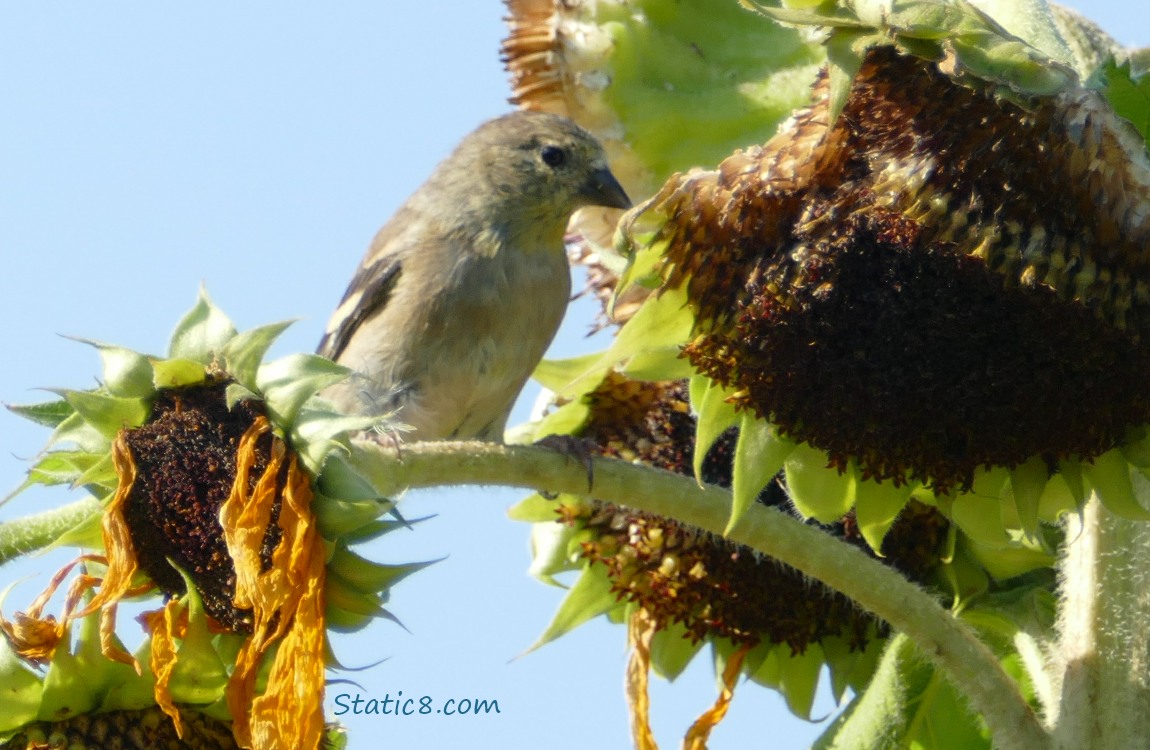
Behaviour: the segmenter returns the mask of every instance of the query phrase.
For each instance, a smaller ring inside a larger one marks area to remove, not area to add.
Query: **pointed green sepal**
[[[965,493],[955,498],[950,513],[952,520],[973,540],[992,549],[1003,549],[1010,543],[1003,524],[1001,501],[996,497],[990,497],[974,493]]]
[[[205,289],[201,287],[195,306],[179,321],[172,335],[169,346],[169,357],[173,359],[191,359],[208,366],[222,351],[224,346],[237,332],[230,319],[212,303]]]
[[[264,357],[274,342],[294,321],[282,321],[258,327],[238,334],[225,343],[222,351],[225,367],[229,374],[240,384],[252,391],[257,390],[257,376]]]
[[[577,496],[563,495],[557,497],[547,498],[538,493],[534,493],[508,509],[507,514],[511,520],[530,523],[553,522],[559,518],[559,511],[562,505],[571,503]]]
[[[48,402],[24,405],[6,404],[7,409],[21,417],[38,424],[51,428],[56,428],[68,418],[75,414],[75,409],[64,398]]]
[[[327,564],[328,571],[337,575],[352,588],[362,593],[382,593],[406,577],[446,558],[415,563],[397,564],[385,564],[373,562],[353,552],[343,545],[338,545]]]
[[[532,374],[532,378],[549,390],[557,393],[565,390],[567,386],[587,373],[602,359],[602,353],[592,353],[572,358],[557,360],[545,359],[541,361]]]
[[[832,32],[826,43],[828,59],[829,93],[829,126],[833,125],[846,104],[853,82],[861,67],[866,48],[874,42],[875,36],[872,32],[852,29],[839,29]]]
[[[779,436],[775,427],[747,412],[743,412],[733,463],[732,476],[732,511],[723,534],[729,534],[746,512],[755,502],[762,491],[783,468],[784,463],[797,446],[793,442]]]
[[[586,563],[579,577],[569,591],[552,620],[542,635],[527,651],[533,651],[567,633],[591,619],[613,608],[617,601],[604,566]]]
[[[269,412],[280,426],[293,424],[301,408],[305,402],[324,388],[344,380],[350,375],[350,370],[328,359],[316,355],[297,354],[284,357],[261,366],[257,377],[260,392],[264,394]]]
[[[650,647],[651,667],[658,676],[672,682],[684,671],[690,662],[702,648],[704,642],[690,637],[686,628],[681,623],[671,622],[664,628],[658,630],[652,638]]]
[[[859,478],[853,484],[854,498],[853,503],[860,532],[874,553],[882,558],[882,542],[891,527],[910,498],[913,487],[907,484],[897,486],[891,481],[878,482]]]
[[[1103,505],[1112,513],[1122,518],[1140,521],[1150,520],[1150,512],[1139,501],[1132,481],[1130,465],[1117,448],[1082,464],[1082,470],[1085,478],[1099,497]]]
[[[825,661],[821,646],[817,643],[809,644],[804,653],[780,658],[779,689],[792,713],[806,720],[810,720],[815,695]]]
[[[696,375],[689,380],[689,400],[697,416],[693,468],[696,480],[701,486],[704,482],[702,475],[703,465],[707,454],[718,439],[724,432],[740,423],[740,418],[733,405],[726,401],[732,393],[704,375]]]
[[[61,394],[85,422],[107,439],[113,439],[122,429],[137,427],[144,423],[150,413],[150,404],[148,399],[119,397],[97,392],[65,390]]]
[[[205,382],[208,374],[204,364],[197,360],[189,358],[173,358],[164,360],[158,360],[153,363],[153,381],[154,389],[173,389],[199,385]]]
[[[1010,472],[1011,484],[1014,503],[1021,525],[1022,531],[1031,536],[1037,534],[1040,511],[1040,502],[1050,474],[1045,461],[1036,455]]]
[[[804,443],[796,446],[785,461],[784,468],[788,492],[795,507],[805,518],[813,518],[820,523],[829,524],[839,520],[850,510],[853,499],[853,485],[857,478],[857,467],[852,463],[844,473],[828,466],[829,460],[825,452]]]
[[[152,362],[144,355],[125,348],[78,337],[67,337],[73,340],[96,347],[103,363],[103,379],[105,387],[112,395],[131,398],[143,398],[150,397],[154,391],[152,384]]]
[[[186,632],[178,644],[176,661],[170,685],[172,696],[176,702],[204,705],[223,698],[228,680],[228,671],[214,645],[206,613],[193,583],[184,571],[173,564],[183,577],[187,593],[182,601],[188,612]]]

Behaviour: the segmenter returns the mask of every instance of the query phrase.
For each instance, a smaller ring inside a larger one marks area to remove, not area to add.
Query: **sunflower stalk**
[[[1150,593],[1146,586],[1146,571],[1150,569],[1150,532],[1145,523],[1118,518],[1093,497],[1081,514],[1068,517],[1066,550],[1060,563],[1062,589],[1058,641],[1050,669],[1056,702],[1047,707],[1047,722],[1053,727],[1054,745],[1058,750],[1086,747],[1108,750],[1141,746],[1150,734],[1150,643],[1145,634],[1145,623],[1150,620]]]
[[[0,565],[20,556],[43,549],[53,543],[66,530],[74,528],[78,523],[99,513],[100,509],[100,502],[92,497],[87,497],[65,506],[42,512],[37,514],[0,523]]]
[[[1050,747],[1050,737],[994,654],[976,636],[972,629],[941,607],[933,597],[892,570],[851,547],[784,514],[761,507],[751,507],[726,537],[785,563],[839,591],[910,637],[922,652],[943,670],[958,690],[967,697],[971,709],[984,718],[999,749],[1035,750]],[[372,441],[353,442],[352,464],[380,490],[451,485],[502,485],[589,496],[673,519],[721,535],[730,519],[731,493],[713,486],[700,487],[692,478],[612,459],[593,458],[591,483],[584,465],[552,450],[533,446],[508,446],[471,442],[437,442],[405,444],[401,454]]]

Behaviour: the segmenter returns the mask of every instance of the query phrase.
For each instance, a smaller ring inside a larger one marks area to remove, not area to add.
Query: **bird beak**
[[[623,209],[629,209],[632,204],[622,187],[608,168],[604,167],[593,172],[580,191],[580,195],[587,200],[588,204]]]

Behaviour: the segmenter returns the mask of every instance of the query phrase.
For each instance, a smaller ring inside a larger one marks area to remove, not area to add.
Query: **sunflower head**
[[[109,695],[101,710],[135,709],[154,702],[179,734],[189,730],[185,715],[203,712],[227,722],[236,742],[245,747],[317,746],[324,734],[322,703],[328,627],[356,628],[388,613],[382,605],[392,584],[423,565],[378,565],[351,552],[350,543],[380,535],[398,524],[379,519],[395,508],[345,461],[349,433],[381,425],[382,418],[348,418],[331,412],[314,394],[347,375],[341,367],[321,358],[303,354],[264,364],[263,357],[286,323],[240,332],[204,295],[178,325],[166,359],[96,343],[105,362],[105,382],[92,391],[63,391],[61,401],[14,409],[57,428],[26,483],[81,485],[102,501],[54,542],[95,548],[60,573],[33,605],[10,621],[0,618],[8,658],[1,663],[7,679],[26,686],[21,699],[33,705],[50,692],[12,656],[57,670],[75,662],[79,653],[106,666],[72,685],[79,694],[68,699],[68,713],[76,713],[94,696]],[[116,607],[123,598],[161,593],[167,604],[141,617],[148,640],[136,654],[127,653],[117,636]],[[60,618],[42,614],[48,600],[79,562],[82,573],[72,579]],[[21,728],[30,717],[57,719],[50,709],[0,719],[0,732]],[[85,623],[73,645],[72,622]]]

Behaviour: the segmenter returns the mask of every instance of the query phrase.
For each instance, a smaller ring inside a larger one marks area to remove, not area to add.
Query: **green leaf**
[[[806,518],[813,518],[821,523],[829,524],[839,520],[850,510],[853,499],[852,487],[857,477],[857,468],[852,463],[847,472],[841,473],[836,469],[828,468],[829,460],[825,452],[804,443],[797,445],[787,458],[784,467],[788,492],[797,510]]]
[[[380,423],[380,417],[354,415],[344,416],[327,411],[308,408],[302,408],[297,414],[292,424],[291,437],[292,444],[305,466],[313,475],[320,473],[330,453],[337,448],[345,445],[344,438],[359,432],[375,429]]]
[[[104,504],[93,502],[90,515],[86,515],[75,525],[60,534],[44,551],[63,546],[93,549],[103,549],[102,521]]]
[[[622,233],[621,237],[624,243],[633,243],[628,254],[628,262],[616,285],[616,289],[611,301],[611,313],[619,297],[635,284],[651,289],[657,287],[661,281],[658,271],[668,244],[664,241],[649,243],[650,236],[644,237],[644,242],[636,250],[633,245],[639,242],[633,227],[628,227],[628,231]],[[642,217],[643,213],[634,215]]]
[[[385,612],[380,595],[374,592],[364,592],[346,581],[340,576],[328,571],[325,578],[324,598],[326,607],[339,609],[353,614],[379,618]]]
[[[1050,567],[1055,563],[1055,557],[1041,549],[1036,542],[1005,545],[983,544],[973,538],[967,537],[964,548],[985,572],[998,581],[1008,580],[1032,571]]]
[[[545,388],[557,393],[563,390],[581,376],[589,372],[602,358],[602,353],[592,353],[577,357],[559,360],[543,359],[532,373],[533,378]]]
[[[74,340],[93,346],[98,350],[102,360],[104,385],[112,395],[133,398],[143,398],[150,397],[154,391],[152,384],[152,365],[148,357],[140,353],[121,347],[75,337]]]
[[[37,718],[46,721],[62,720],[77,714],[85,714],[98,707],[103,686],[99,666],[87,654],[79,655],[71,653],[71,627],[66,629],[66,636],[54,653],[44,679],[42,696]],[[94,612],[86,620],[98,617]]]
[[[569,591],[557,612],[543,634],[527,651],[532,651],[562,636],[589,620],[611,609],[616,603],[616,598],[611,589],[611,582],[606,573],[604,566],[597,566],[587,563],[576,582]]]
[[[1023,532],[1031,537],[1038,532],[1039,511],[1042,495],[1049,478],[1049,474],[1045,460],[1038,456],[1034,456],[1026,462],[1012,470],[1010,474],[1013,498]]]
[[[974,555],[969,552],[968,538],[960,533],[953,523],[949,528],[947,542],[950,550],[937,570],[939,578],[948,592],[954,597],[953,608],[961,610],[987,592],[989,588],[990,580],[986,570],[976,562]]]
[[[418,524],[435,517],[434,515],[408,519],[384,519],[371,521],[360,526],[352,532],[347,533],[339,539],[349,545],[371,541],[391,532],[402,529],[411,530]]]
[[[706,456],[718,438],[726,431],[740,422],[740,418],[732,404],[728,403],[727,399],[731,392],[703,375],[696,375],[690,379],[688,388],[690,402],[697,415],[696,430],[693,463],[694,473],[698,484],[703,485],[702,470]]]
[[[316,496],[311,506],[316,515],[317,524],[323,536],[328,539],[338,539],[357,530],[365,524],[377,519],[394,508],[394,504],[386,499],[364,499],[350,501],[328,496],[321,491]]]
[[[1059,473],[1072,495],[1078,508],[1082,508],[1086,500],[1086,493],[1082,465],[1078,459],[1067,459],[1059,462]]]
[[[547,584],[567,588],[563,583],[556,579],[555,575],[577,569],[577,559],[569,552],[580,535],[586,536],[587,532],[581,532],[568,525],[553,520],[532,524],[530,538],[531,563],[528,570],[529,575]]]
[[[911,705],[915,696],[921,693],[929,682],[931,671],[929,665],[919,657],[912,641],[899,633],[890,638],[873,678],[865,690],[855,698],[851,705],[827,730],[813,746],[818,750],[870,750],[878,748],[910,747],[906,733],[911,720]]]
[[[786,701],[789,709],[798,717],[808,720],[812,719],[810,714],[824,661],[823,653],[819,644],[811,643],[803,654],[794,655],[789,658],[781,657],[780,664],[779,689]]]
[[[3,685],[4,710],[0,712],[0,735],[20,728],[36,719],[42,696],[43,685],[39,677],[27,668],[12,650],[7,638],[0,638],[0,685]],[[11,584],[0,597],[1,602],[11,588],[16,584]]]
[[[257,377],[259,369],[265,355],[275,341],[294,321],[284,321],[258,327],[239,334],[230,339],[224,347],[223,354],[226,370],[237,382],[252,391],[257,390]]]
[[[1106,63],[1102,71],[1105,82],[1102,92],[1116,113],[1131,123],[1145,142],[1150,143],[1150,76],[1134,76],[1129,61],[1119,66],[1113,59]]]
[[[332,631],[342,633],[356,632],[365,628],[374,622],[376,618],[370,615],[355,614],[331,605],[327,604],[325,608],[325,626]]]
[[[531,442],[553,434],[579,435],[587,421],[590,414],[590,406],[585,398],[577,398],[572,401],[554,409],[540,420],[532,425],[532,430],[523,442]]]
[[[315,355],[295,354],[261,365],[258,377],[259,391],[263,393],[269,410],[276,424],[284,428],[293,424],[298,413],[305,402],[324,388],[342,381],[350,375],[350,370],[328,359]]]
[[[909,485],[896,486],[892,481],[878,482],[859,478],[853,485],[854,497],[853,502],[860,531],[866,541],[875,554],[882,557],[881,548],[886,534],[909,499],[913,488]]]
[[[223,697],[228,680],[228,671],[213,644],[206,613],[193,583],[186,572],[177,568],[184,580],[187,593],[183,601],[188,609],[188,624],[185,636],[179,643],[175,668],[171,684],[173,699],[182,703],[199,704],[208,704]]]
[[[783,468],[784,462],[797,446],[792,442],[777,435],[777,428],[747,412],[743,416],[733,462],[732,509],[724,534],[729,534],[746,512],[754,503],[761,492]]]
[[[1049,523],[1058,523],[1065,513],[1076,512],[1081,507],[1068,483],[1064,474],[1060,472],[1051,477],[1044,488],[1039,503],[1038,515],[1040,520]]]
[[[148,399],[119,397],[91,391],[75,391],[67,390],[60,393],[84,420],[106,438],[114,438],[120,430],[139,426],[145,422],[150,413],[150,404]]]
[[[78,454],[84,458],[79,459],[88,464],[80,476],[73,481],[75,485],[91,488],[96,487],[103,488],[104,492],[112,492],[119,483],[119,478],[116,472],[111,452],[106,452],[102,454]],[[98,491],[92,494],[103,494]]]
[[[862,64],[868,41],[873,42],[876,36],[869,31],[839,29],[832,33],[826,43],[828,58],[829,92],[829,126],[833,126],[846,104],[854,80]]]
[[[23,405],[5,404],[6,408],[19,416],[46,427],[55,428],[75,413],[75,409],[64,399],[54,400],[54,401],[35,404]]]
[[[690,662],[703,647],[703,641],[692,639],[683,623],[673,622],[655,633],[652,639],[650,649],[651,667],[658,676],[669,681],[676,679],[686,668]]]
[[[508,517],[512,520],[531,523],[550,522],[556,521],[559,517],[558,511],[562,505],[566,505],[576,501],[582,504],[577,496],[565,495],[549,499],[538,493],[534,493],[510,508],[507,512]]]
[[[682,348],[680,344],[673,344],[637,353],[621,365],[620,372],[635,380],[651,381],[676,380],[688,378],[695,374],[695,370],[689,361],[681,356]]]
[[[45,454],[29,471],[28,484],[55,485],[59,484],[74,483],[87,471],[102,459],[109,455],[105,453],[92,453],[77,451],[59,451]]]
[[[207,379],[207,373],[204,364],[197,360],[184,358],[174,358],[163,360],[158,360],[153,363],[153,384],[155,389],[172,389],[202,384]]]
[[[205,289],[201,287],[196,304],[178,323],[169,343],[169,357],[173,359],[191,359],[206,365],[210,364],[217,354],[221,353],[226,344],[237,332],[233,324],[211,301]]]
[[[609,366],[620,365],[624,367],[634,358],[642,354],[666,353],[669,348],[677,354],[677,348],[689,339],[694,323],[694,316],[687,304],[686,290],[669,290],[659,294],[653,294],[646,300],[635,314],[619,331],[612,345],[604,354],[600,365],[604,373]],[[572,395],[572,388],[564,388],[559,395]],[[576,385],[584,379],[580,378],[571,385]],[[591,369],[589,376],[599,370]]]
[[[880,638],[872,633],[865,648],[859,651],[842,638],[832,636],[824,637],[820,642],[828,669],[832,694],[835,702],[841,704],[847,690],[852,689],[859,692],[870,682],[885,644],[885,638]]]
[[[1085,477],[1099,497],[1103,505],[1112,513],[1122,518],[1140,521],[1150,520],[1150,512],[1139,501],[1135,494],[1134,486],[1132,482],[1130,465],[1119,449],[1114,449],[1088,462],[1082,463],[1082,470]]]
[[[756,683],[769,688],[777,690],[780,684],[781,666],[781,660],[790,657],[781,653],[783,650],[787,650],[789,655],[789,648],[784,645],[779,645],[770,648],[758,664],[754,671],[749,674],[749,678]]]
[[[250,389],[237,383],[233,382],[228,384],[225,389],[225,404],[229,411],[233,409],[235,405],[244,401],[255,400],[260,400],[259,395]]]
[[[996,497],[990,497],[974,493],[966,493],[955,498],[950,513],[952,520],[972,539],[993,549],[1002,549],[1008,545],[1009,539],[1003,526],[1001,501]]]
[[[414,563],[396,564],[386,564],[374,562],[353,552],[343,545],[338,545],[327,564],[328,571],[337,575],[352,588],[363,593],[381,593],[413,573],[417,572],[445,558]]]
[[[1127,441],[1119,448],[1128,462],[1139,468],[1145,468],[1150,467],[1150,430],[1144,425],[1128,432]]]
[[[68,417],[54,430],[47,443],[45,449],[51,448],[58,445],[73,445],[76,449],[86,452],[101,452],[109,450],[109,438],[85,419],[83,415],[75,412]]]
[[[369,481],[347,463],[343,456],[336,454],[325,464],[317,483],[319,491],[328,497],[351,501],[355,500],[384,501],[385,499],[372,485]]]

